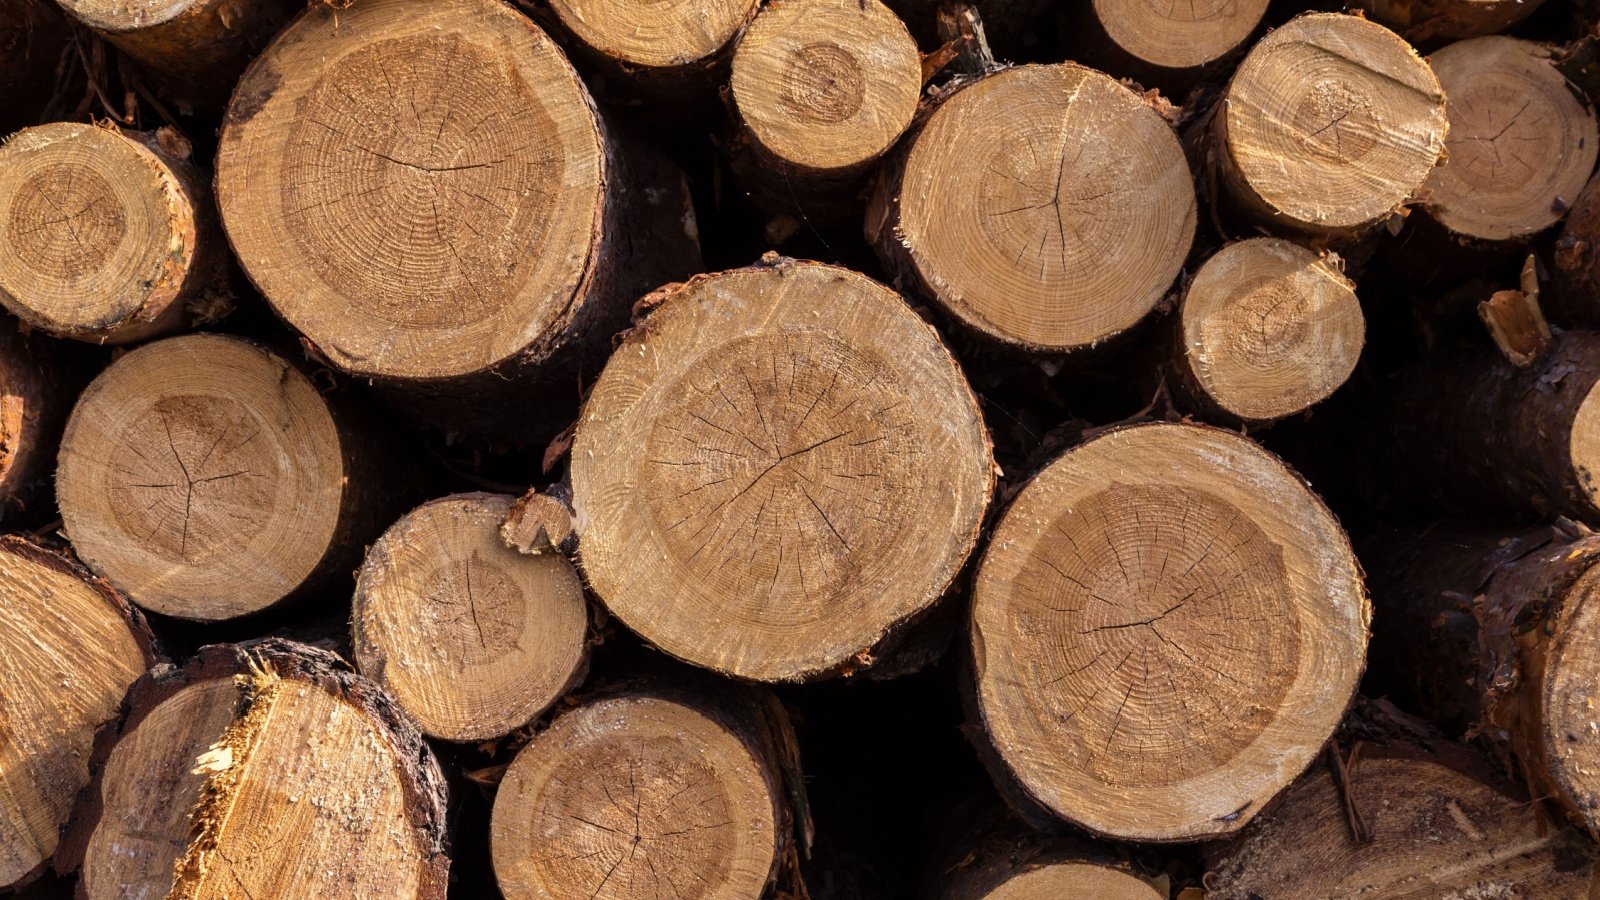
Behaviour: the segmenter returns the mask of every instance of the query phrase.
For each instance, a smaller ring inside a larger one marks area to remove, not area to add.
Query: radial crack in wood
[[[0,149],[0,302],[26,323],[53,335],[100,343],[131,342],[180,327],[186,321],[186,306],[218,278],[223,242],[210,209],[210,196],[200,172],[188,160],[164,149],[158,135],[73,123],[58,123],[28,128],[10,137]]]
[[[1189,167],[1172,128],[1144,98],[1101,72],[1070,64],[1007,69],[972,82],[941,101],[887,164],[867,218],[866,235],[901,284],[918,289],[961,324],[994,341],[1037,352],[1059,352],[1089,347],[1133,327],[1167,294],[1189,251],[1196,227],[1196,197]]]
[[[1247,439],[1209,427],[1155,424],[1112,431],[1067,452],[1028,482],[997,526],[975,580],[971,638],[977,718],[1002,787],[1019,787],[1023,798],[1098,835],[1140,841],[1188,841],[1237,831],[1309,763],[1343,715],[1364,666],[1369,611],[1356,562],[1340,525],[1294,473]]]
[[[155,662],[151,635],[142,618],[118,593],[67,558],[16,536],[0,537],[0,693],[0,890],[17,886],[39,874],[57,848],[59,830],[67,823],[74,799],[89,780],[88,758],[97,728],[114,718],[127,687]]]
[[[401,519],[372,546],[360,571],[352,612],[355,659],[362,673],[385,686],[428,735],[455,742],[494,739],[529,723],[582,678],[586,663],[588,610],[580,581],[571,563],[559,553],[525,555],[505,546],[498,532],[514,501],[506,495],[462,494],[428,502]]]
[[[430,749],[382,689],[352,673],[332,654],[292,642],[272,640],[249,645],[218,645],[204,648],[183,669],[159,668],[132,688],[126,716],[96,743],[94,781],[84,796],[69,842],[81,871],[79,895],[87,900],[224,900],[230,898],[382,897],[397,900],[443,900],[448,862],[444,833],[444,781]]]
[[[954,360],[933,331],[891,291],[857,273],[827,265],[787,261],[696,278],[671,296],[623,341],[588,400],[574,444],[572,478],[580,560],[594,591],[627,626],[675,657],[726,673],[757,680],[801,680],[870,664],[872,649],[940,598],[973,548],[993,486],[991,450],[976,401]]]
[[[1593,171],[1600,146],[1594,111],[1553,64],[1550,50],[1541,44],[1506,37],[1492,36],[1454,43],[1432,54],[1429,60],[1449,99],[1450,128],[1446,144],[1448,159],[1427,178],[1423,207],[1440,225],[1461,238],[1495,241],[1525,239],[1555,224],[1577,197]]]
[[[727,900],[765,896],[790,839],[786,789],[780,760],[760,707],[739,705],[748,695],[723,689],[724,699],[716,704],[672,693],[628,691],[590,701],[563,714],[519,752],[501,783],[494,807],[491,835],[495,873],[507,900],[593,900],[649,900],[669,896]]]
[[[338,567],[369,533],[366,522],[403,493],[398,482],[374,497],[359,458],[378,446],[348,422],[342,428],[309,378],[281,357],[239,339],[211,334],[175,337],[139,348],[110,365],[81,395],[63,436],[56,492],[66,532],[83,561],[147,609],[185,619],[213,621],[254,613],[280,602]]]

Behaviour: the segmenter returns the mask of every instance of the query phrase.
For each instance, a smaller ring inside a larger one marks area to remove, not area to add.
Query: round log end
[[[1236,831],[1306,766],[1342,717],[1363,668],[1370,612],[1352,550],[1338,523],[1292,471],[1246,438],[1203,426],[1156,424],[1119,430],[1085,443],[1054,461],[1026,486],[998,525],[975,582],[971,637],[980,720],[1005,768],[1033,801],[1099,835],[1131,840],[1187,842]]]
[[[1188,287],[1179,313],[1186,370],[1206,397],[1225,412],[1244,421],[1269,421],[1297,413],[1326,398],[1351,375],[1364,343],[1365,321],[1352,283],[1314,253],[1288,241],[1274,238],[1255,238],[1228,245],[1205,262]]]
[[[514,499],[505,495],[465,494],[428,502],[401,519],[373,545],[361,569],[351,615],[356,660],[362,673],[386,686],[429,736],[456,742],[497,738],[535,719],[580,677],[586,660],[587,608],[579,578],[570,562],[559,554],[524,555],[505,546],[498,533]]]
[[[143,622],[120,596],[69,560],[15,536],[0,538],[0,646],[0,772],[4,801],[0,806],[0,891],[32,879],[52,856],[79,790],[89,782],[88,758],[97,728],[114,717],[126,690],[154,661],[150,635]]]
[[[760,749],[719,717],[682,700],[643,694],[625,694],[588,703],[561,715],[518,754],[498,788],[491,824],[493,867],[506,900],[585,900],[598,896],[627,900],[644,900],[673,895],[722,900],[762,896],[778,864],[783,841],[782,784]]]
[[[870,663],[870,653],[891,631],[932,606],[971,553],[993,485],[990,446],[974,396],[939,337],[894,292],[858,274],[823,264],[790,262],[699,277],[669,298],[621,345],[594,388],[577,429],[572,476],[580,559],[592,587],[616,617],[666,652],[706,668],[757,680],[800,680]]]
[[[1205,0],[1187,5],[1121,0],[1092,0],[1093,13],[1112,42],[1134,59],[1157,68],[1179,70],[1199,68],[1229,55],[1252,34],[1266,12],[1268,0]]]
[[[1507,37],[1489,36],[1451,44],[1431,55],[1430,62],[1449,99],[1448,160],[1431,174],[1427,182],[1425,208],[1446,229],[1464,237],[1495,241],[1526,238],[1555,224],[1576,199],[1594,169],[1600,140],[1594,113],[1555,66],[1549,50],[1541,44]]]
[[[871,162],[889,149],[911,123],[921,91],[922,79],[918,47],[898,17],[878,0],[797,0],[769,6],[759,14],[739,42],[732,61],[731,91],[738,115],[755,140],[778,161],[812,173],[846,170]]]
[[[1523,714],[1530,717],[1534,757],[1523,764],[1545,772],[1561,807],[1591,835],[1600,835],[1600,730],[1592,704],[1594,673],[1600,669],[1600,566],[1591,566],[1562,597],[1562,627],[1551,630],[1548,647],[1533,663],[1543,669],[1538,674],[1538,711],[1526,710]]]
[[[1335,233],[1367,228],[1410,200],[1442,157],[1447,129],[1444,92],[1430,67],[1410,45],[1385,27],[1350,14],[1303,14],[1267,35],[1251,49],[1230,83],[1219,119],[1225,139],[1222,151],[1225,178],[1251,210],[1288,226],[1312,233]]]
[[[1013,68],[988,77],[957,92],[933,113],[908,149],[898,189],[898,224],[889,238],[905,253],[928,295],[966,325],[995,340],[1035,351],[1064,351],[1090,346],[1128,329],[1141,320],[1168,291],[1190,249],[1196,226],[1196,195],[1187,161],[1172,127],[1140,95],[1103,73],[1068,64]]]
[[[57,0],[63,8],[94,30],[114,35],[159,27],[203,7],[215,5],[215,0]]]
[[[653,0],[644,4],[627,0],[552,0],[551,7],[558,18],[581,42],[603,58],[632,68],[675,69],[703,64],[729,44],[756,13],[760,0]]]
[[[172,338],[137,349],[112,364],[83,392],[67,424],[58,465],[57,496],[65,529],[84,562],[147,609],[186,619],[216,621],[259,611],[289,596],[311,576],[334,545],[347,490],[346,447],[324,400],[308,378],[284,359],[246,342],[225,336],[194,335]]]
[[[403,0],[366,0],[348,9],[318,4],[285,29],[242,78],[225,119],[217,161],[217,191],[225,227],[243,268],[275,309],[338,367],[357,374],[404,380],[445,379],[479,372],[558,338],[596,252],[608,165],[593,102],[558,47],[526,17],[496,0],[453,0],[420,6]]]
[[[56,123],[23,129],[0,146],[0,303],[23,321],[50,334],[96,342],[120,342],[142,338],[181,323],[183,293],[197,275],[195,264],[199,241],[194,202],[172,167],[148,146],[113,129],[77,123]]]

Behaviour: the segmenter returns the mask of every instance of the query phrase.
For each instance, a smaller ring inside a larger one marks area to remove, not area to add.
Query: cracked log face
[[[1431,55],[1430,62],[1449,98],[1448,160],[1427,179],[1424,209],[1440,224],[1460,237],[1499,241],[1528,237],[1555,224],[1580,193],[1594,168],[1600,144],[1594,113],[1555,67],[1549,49],[1536,43],[1496,35],[1452,44]]]
[[[1196,69],[1225,57],[1240,47],[1260,22],[1268,6],[1267,0],[1196,0],[1182,4],[1172,0],[1092,0],[1093,14],[1113,43],[1135,60],[1156,68],[1174,70]]]
[[[993,486],[989,441],[970,387],[936,334],[894,292],[858,274],[823,264],[790,262],[699,277],[675,293],[624,341],[600,377],[577,428],[571,475],[582,566],[595,592],[627,626],[673,656],[720,672],[758,680],[801,680],[871,663],[871,651],[891,630],[929,608],[948,586],[973,548]]]
[[[586,659],[587,606],[576,570],[560,553],[526,555],[506,546],[498,532],[515,499],[505,495],[463,494],[429,502],[405,516],[375,543],[365,559],[356,589],[352,619],[356,660],[362,672],[387,687],[428,735],[457,742],[496,738],[530,722],[581,677]]]
[[[517,754],[498,790],[491,827],[493,866],[506,900],[591,900],[652,900],[670,895],[701,900],[740,900],[762,896],[779,860],[782,782],[760,749],[721,717],[678,699],[631,693],[590,703],[565,713]]]
[[[558,47],[524,16],[493,0],[446,0],[418,5],[404,0],[366,0],[348,9],[317,5],[282,32],[240,81],[224,124],[217,162],[218,195],[227,231],[243,267],[264,296],[335,365],[351,373],[402,380],[444,379],[480,372],[513,357],[561,342],[595,256],[608,167],[600,127],[587,93]]]
[[[733,40],[756,12],[760,0],[576,0],[552,0],[550,5],[559,20],[580,42],[604,60],[624,67],[663,70],[680,69],[706,63]]]
[[[432,755],[414,729],[402,722],[380,690],[343,670],[333,655],[285,642],[270,642],[262,649],[210,646],[181,671],[162,670],[133,688],[128,716],[97,752],[97,772],[73,840],[81,843],[81,893],[88,900],[199,900],[338,897],[443,898],[446,862],[438,842],[443,813],[442,781]]]
[[[1064,351],[1086,347],[1129,329],[1144,317],[1169,289],[1191,247],[1196,225],[1196,196],[1188,165],[1172,128],[1142,97],[1105,74],[1071,64],[1009,68],[962,89],[934,110],[885,181],[890,219],[879,224],[869,215],[869,233],[891,266],[914,275],[924,292],[963,324],[992,339],[1036,351]]]
[[[0,890],[14,886],[36,874],[56,849],[59,829],[65,824],[77,794],[90,780],[87,761],[97,727],[114,718],[127,687],[153,663],[150,634],[125,600],[66,559],[15,537],[0,538],[0,733]]]
[[[83,561],[147,609],[186,619],[213,621],[260,611],[281,600],[308,581],[337,542],[341,515],[351,493],[345,457],[347,449],[325,402],[308,378],[286,361],[249,343],[223,336],[197,335],[172,338],[135,350],[109,366],[81,395],[63,437],[57,480],[57,496],[65,528]]]
[[[1350,377],[1364,343],[1365,320],[1351,282],[1315,254],[1291,242],[1274,238],[1253,238],[1228,245],[1207,260],[1191,281],[1182,300],[1179,322],[1182,348],[1181,376],[1198,391],[1200,401],[1242,421],[1266,422],[1297,413],[1326,398]]]
[[[922,88],[920,59],[915,42],[897,16],[877,0],[799,0],[767,6],[739,41],[732,63],[731,92],[738,116],[754,140],[778,163],[807,172],[829,172],[858,168],[885,154],[911,123]]]
[[[1341,527],[1294,473],[1249,440],[1210,427],[1160,424],[1119,430],[1083,444],[1050,464],[1024,488],[998,526],[977,574],[971,623],[978,714],[1004,771],[1034,803],[1099,835],[1129,840],[1184,841],[1215,837],[1238,829],[1309,762],[1340,720],[1363,668],[1369,611],[1353,555]]]
[[[1466,749],[1440,741],[1433,748],[1363,743],[1349,770],[1349,793],[1341,792],[1327,766],[1318,765],[1294,784],[1238,838],[1210,851],[1207,896],[1219,900],[1253,900],[1262,896],[1287,900],[1321,900],[1379,896],[1396,900],[1428,900],[1432,898],[1593,897],[1598,889],[1593,847],[1572,833],[1549,827],[1522,792],[1492,775],[1482,759],[1471,759]],[[1358,813],[1372,839],[1362,844],[1351,837],[1350,810]]]
[[[1382,26],[1352,15],[1325,13],[1299,16],[1256,43],[1235,73],[1215,121],[1219,139],[1218,156],[1223,183],[1245,211],[1271,223],[1314,235],[1347,236],[1364,231],[1410,200],[1442,157],[1447,127],[1444,92],[1428,64],[1402,39]]]
[[[0,304],[23,321],[50,334],[96,342],[120,342],[143,338],[181,324],[185,295],[202,275],[194,266],[202,237],[210,238],[198,220],[193,196],[169,161],[145,144],[114,130],[83,124],[55,123],[22,130],[0,145]]]

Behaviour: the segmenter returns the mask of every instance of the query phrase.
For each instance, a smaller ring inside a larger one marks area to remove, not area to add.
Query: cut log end
[[[1323,13],[1302,15],[1268,34],[1252,48],[1234,75],[1216,120],[1222,139],[1219,155],[1224,183],[1248,213],[1280,225],[1319,235],[1342,235],[1372,227],[1410,199],[1442,157],[1447,127],[1444,93],[1427,63],[1402,39],[1382,26],[1353,15]]]
[[[678,69],[706,63],[732,41],[756,13],[760,0],[660,0],[644,4],[614,0],[553,0],[550,6],[563,25],[601,58],[627,67],[649,69]]]
[[[112,719],[126,690],[154,661],[150,632],[120,596],[70,561],[21,538],[0,537],[0,633],[6,636],[0,659],[0,782],[5,800],[0,805],[0,891],[33,878],[51,858],[77,793],[89,780],[87,761],[97,727]]]
[[[560,335],[594,255],[608,169],[600,126],[588,95],[558,47],[524,16],[493,0],[417,5],[401,0],[369,0],[347,9],[318,4],[280,34],[242,79],[224,123],[216,175],[224,222],[243,267],[273,306],[332,362],[351,373],[399,379],[442,379],[479,372]]]
[[[627,900],[646,900],[671,895],[725,898],[762,897],[779,864],[779,850],[786,843],[782,773],[773,770],[767,751],[721,717],[682,700],[632,693],[595,701],[565,713],[517,755],[499,788],[490,825],[494,870],[507,900],[585,900],[598,896]]]
[[[551,495],[531,490],[511,504],[500,527],[500,536],[505,546],[525,554],[538,554],[548,552],[570,552],[575,544],[570,505]]]
[[[24,321],[50,334],[96,342],[124,342],[180,326],[184,317],[184,300],[209,273],[196,263],[210,226],[199,213],[181,164],[155,149],[155,142],[94,125],[59,123],[23,129],[0,147],[0,303]]]
[[[1528,667],[1540,670],[1522,673],[1537,684],[1536,707],[1522,712],[1530,721],[1525,726],[1530,736],[1525,769],[1537,768],[1540,787],[1550,790],[1571,820],[1592,835],[1600,835],[1600,746],[1595,739],[1600,732],[1592,702],[1593,673],[1600,669],[1600,565],[1590,566],[1560,600],[1560,626],[1552,626],[1548,644],[1528,654]]]
[[[87,797],[87,813],[73,837],[81,847],[81,893],[89,900],[127,896],[132,887],[180,900],[222,896],[271,897],[343,894],[436,900],[444,896],[447,860],[440,839],[443,826],[443,780],[421,736],[394,713],[381,692],[342,669],[336,657],[305,646],[276,641],[250,647],[208,647],[182,671],[159,672],[134,687],[127,719],[105,744],[102,765]]]
[[[885,153],[911,123],[921,91],[920,59],[915,42],[895,14],[877,0],[799,0],[767,7],[739,40],[732,62],[731,91],[739,117],[759,145],[778,162],[804,172],[827,173],[861,167]]]
[[[215,3],[215,0],[56,0],[69,12],[85,24],[97,31],[115,34],[159,27],[187,15],[191,15]]]
[[[1092,897],[1104,900],[1164,900],[1166,894],[1144,879],[1115,867],[1086,862],[1059,862],[1041,865],[1018,872],[986,892],[949,895],[949,900],[1059,900],[1064,897]]]
[[[1231,244],[1212,256],[1200,269],[1186,291],[1179,314],[1185,371],[1207,401],[1232,417],[1247,421],[1269,421],[1297,413],[1330,396],[1352,373],[1364,343],[1365,321],[1351,282],[1315,254],[1291,242],[1273,238],[1255,238]]]
[[[238,339],[208,335],[174,337],[133,351],[108,367],[85,391],[67,422],[57,477],[57,496],[66,530],[83,560],[145,608],[186,619],[215,621],[259,611],[287,597],[310,578],[336,541],[346,494],[345,445],[325,402],[307,377],[281,358]]]
[[[577,430],[572,473],[581,562],[594,590],[629,627],[674,656],[719,671],[758,680],[798,680],[838,671],[855,660],[860,663],[891,630],[929,608],[940,597],[973,548],[992,487],[990,448],[975,399],[937,335],[892,292],[860,275],[822,264],[787,262],[698,278],[664,302],[620,348],[593,390]]]
[[[928,296],[963,323],[996,341],[1038,351],[1065,351],[1089,346],[1127,330],[1143,318],[1168,291],[1190,248],[1196,225],[1196,197],[1189,168],[1172,127],[1139,95],[1103,73],[1069,64],[1008,69],[963,88],[939,107],[913,139],[891,181],[895,218],[871,236],[892,266],[909,268]]]
[[[1246,439],[1219,430],[1185,425],[1151,425],[1113,432],[1068,452],[1031,481],[1001,521],[977,575],[972,637],[980,718],[1003,764],[1034,802],[1096,833],[1124,839],[1161,841],[1205,839],[1237,830],[1306,765],[1343,714],[1363,668],[1369,613],[1354,555],[1336,521],[1290,470]]]
[[[1594,114],[1552,62],[1550,50],[1540,44],[1506,37],[1491,36],[1455,43],[1434,53],[1429,60],[1449,99],[1448,159],[1427,180],[1425,208],[1447,230],[1463,237],[1494,241],[1526,238],[1555,224],[1577,197],[1594,168],[1600,141]]]
[[[1259,24],[1267,9],[1267,0],[1209,0],[1187,5],[1094,0],[1091,11],[1110,40],[1121,50],[1140,63],[1157,69],[1178,70],[1196,69],[1225,57],[1241,46]]]
[[[531,722],[580,677],[586,661],[587,609],[580,582],[571,563],[559,554],[524,555],[504,546],[497,531],[513,504],[510,496],[469,493],[432,501],[406,515],[375,543],[360,571],[352,615],[356,660],[362,672],[387,687],[429,736],[455,741],[490,740]]]

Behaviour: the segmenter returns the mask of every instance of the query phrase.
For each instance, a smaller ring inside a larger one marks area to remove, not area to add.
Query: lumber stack
[[[1369,1],[1361,14],[1296,4],[881,0],[269,0],[0,0],[0,762],[0,895],[24,898],[494,898],[797,900],[1591,895],[1600,858],[1600,600],[1600,199],[1596,9],[1491,0]]]

